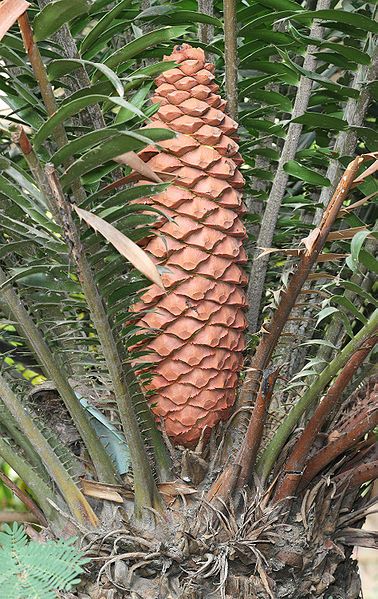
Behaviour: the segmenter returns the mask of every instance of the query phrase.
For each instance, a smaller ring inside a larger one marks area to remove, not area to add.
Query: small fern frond
[[[3,595],[9,599],[56,599],[56,590],[67,591],[80,581],[80,575],[83,571],[83,565],[89,561],[74,545],[75,539],[61,540],[57,542],[51,541],[44,543],[39,543],[35,541],[29,541],[22,527],[15,523],[11,527],[5,524],[4,531],[0,533],[0,583]]]

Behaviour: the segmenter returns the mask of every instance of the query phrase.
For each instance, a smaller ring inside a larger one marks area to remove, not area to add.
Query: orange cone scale
[[[156,336],[138,345],[138,350],[149,351],[144,359],[153,365],[153,376],[148,386],[153,411],[175,444],[192,447],[220,421],[226,419],[235,400],[238,376],[243,360],[246,298],[244,293],[246,252],[242,246],[246,233],[240,217],[244,211],[241,192],[244,181],[238,168],[242,162],[235,137],[238,125],[225,113],[226,103],[217,93],[219,88],[214,81],[214,65],[206,63],[203,50],[185,44],[177,47],[165,60],[174,60],[178,66],[166,71],[156,79],[157,87],[152,101],[161,105],[148,126],[169,128],[177,133],[177,138],[160,143],[162,151],[150,146],[138,154],[163,180],[165,173],[175,179],[167,190],[151,198],[145,198],[144,203],[158,208],[167,218],[159,217],[154,236],[144,240],[144,248],[158,265],[164,267],[161,272],[166,292],[154,285],[148,288],[133,307],[138,327],[157,330]]]

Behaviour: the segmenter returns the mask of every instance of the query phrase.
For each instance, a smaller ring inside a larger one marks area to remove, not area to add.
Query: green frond
[[[89,561],[75,545],[75,539],[71,539],[56,541],[48,541],[41,543],[29,540],[23,528],[15,522],[12,527],[5,525],[0,535],[0,577],[1,593],[8,599],[54,599],[57,591],[68,591],[80,581],[80,577],[83,572],[83,566]]]

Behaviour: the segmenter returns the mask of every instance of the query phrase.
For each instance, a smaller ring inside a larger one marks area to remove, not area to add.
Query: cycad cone
[[[145,199],[145,203],[156,207],[173,220],[161,219],[157,227],[157,235],[147,240],[144,246],[156,263],[165,267],[162,277],[167,293],[153,284],[134,307],[134,312],[147,311],[137,323],[141,327],[158,329],[157,337],[137,349],[148,349],[151,353],[145,359],[155,364],[150,385],[152,409],[175,444],[194,446],[202,434],[207,435],[220,420],[225,420],[235,400],[238,372],[241,366],[246,322],[244,314],[246,300],[243,288],[247,278],[241,266],[247,261],[242,244],[246,232],[240,218],[243,208],[241,191],[244,181],[237,167],[242,162],[234,136],[238,126],[224,111],[227,103],[217,94],[219,86],[214,83],[214,65],[206,63],[203,50],[186,44],[177,47],[166,60],[174,60],[179,66],[166,71],[156,79],[157,88],[152,101],[161,103],[149,126],[169,128],[179,134],[175,139],[159,143],[165,150],[160,152],[154,147],[145,148],[139,155],[157,173],[174,175],[174,182],[161,194]]]

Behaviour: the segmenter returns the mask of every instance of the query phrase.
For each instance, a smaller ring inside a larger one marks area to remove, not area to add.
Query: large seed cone
[[[144,202],[161,209],[172,220],[162,219],[157,226],[157,235],[147,240],[144,247],[165,270],[162,276],[167,292],[154,285],[141,296],[141,301],[133,307],[136,312],[147,311],[137,324],[142,327],[159,329],[157,336],[141,348],[152,352],[146,359],[155,363],[153,378],[149,388],[153,390],[151,401],[154,413],[163,420],[166,431],[176,444],[190,446],[196,443],[205,429],[205,435],[222,419],[226,418],[235,398],[238,373],[241,366],[246,323],[244,312],[246,300],[243,288],[247,280],[241,265],[247,261],[242,244],[246,231],[239,217],[243,210],[241,191],[244,181],[237,167],[242,162],[234,138],[237,125],[224,111],[227,103],[216,93],[220,87],[214,83],[214,65],[205,63],[203,50],[185,45],[176,48],[167,59],[176,61],[180,65],[165,72],[156,79],[157,88],[152,102],[160,102],[160,109],[153,118],[152,127],[166,127],[178,133],[178,138],[161,143],[164,152],[149,146],[139,154],[156,173],[170,173],[176,178],[166,191]]]

